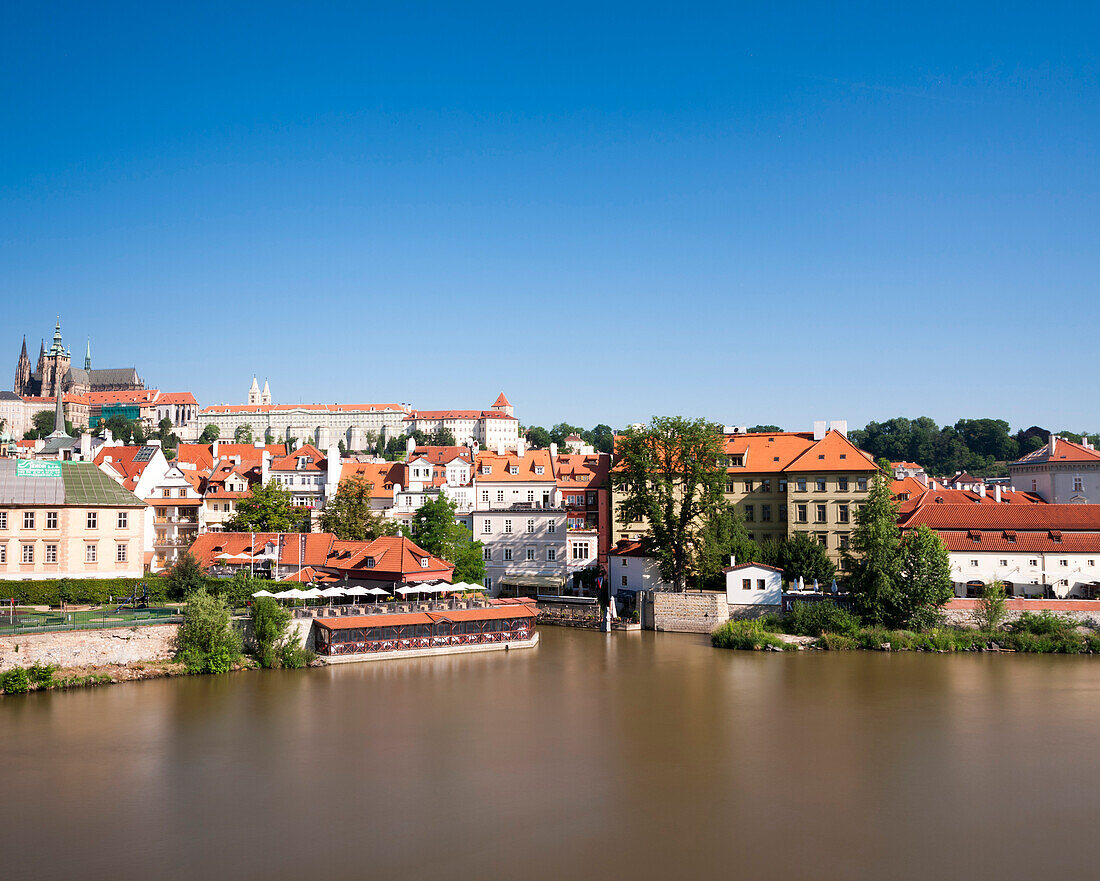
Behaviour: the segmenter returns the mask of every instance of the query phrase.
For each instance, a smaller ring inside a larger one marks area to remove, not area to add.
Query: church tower
[[[261,395],[261,404],[266,405],[271,405],[272,400],[268,382],[265,378],[265,383]]]
[[[254,376],[252,382],[248,395],[248,405],[259,405],[261,402],[261,395],[256,376]]]
[[[29,395],[29,388],[31,372],[31,367],[27,353],[26,340],[24,335],[23,340],[21,353],[18,360],[13,390],[15,394],[22,396]]]
[[[54,397],[62,390],[63,384],[70,368],[71,356],[64,347],[60,327],[60,321],[58,316],[51,348],[44,358],[44,369],[42,375],[42,387],[40,395]]]
[[[84,363],[84,370],[90,372],[91,368],[90,337],[89,336],[87,343],[86,355]]]

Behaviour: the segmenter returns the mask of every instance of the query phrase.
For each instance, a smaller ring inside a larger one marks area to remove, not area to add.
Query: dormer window
[[[425,557],[421,559],[421,565],[423,569],[429,568],[429,558]]]
[[[540,466],[535,466],[535,472],[538,476],[544,474],[545,470],[544,466],[538,465]]]
[[[487,464],[483,464],[480,470],[480,474],[487,475],[492,473],[492,466]]]
[[[372,557],[367,557],[365,560],[365,564],[366,568],[370,569],[375,567],[376,560]]]
[[[743,455],[737,455],[728,457],[728,462],[727,467],[743,467],[744,461]]]
[[[509,466],[508,471],[509,475],[518,475],[519,471],[519,467],[512,465],[514,466]]]

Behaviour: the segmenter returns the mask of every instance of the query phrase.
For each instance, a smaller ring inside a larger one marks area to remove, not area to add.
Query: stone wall
[[[652,600],[654,628],[659,631],[709,633],[729,619],[730,611],[725,592],[700,592],[691,591],[682,593],[668,592],[654,592],[650,594]]]
[[[746,619],[753,619],[761,617],[769,613],[781,614],[781,604],[728,604],[729,618]]]
[[[109,628],[97,630],[49,632],[0,637],[0,671],[17,666],[28,667],[35,663],[56,665],[62,667],[97,666],[169,659],[173,654],[180,624],[165,624],[123,628]]]
[[[1100,601],[1092,600],[1007,598],[1005,602],[1006,608],[1005,622],[1010,622],[1016,619],[1025,611],[1036,613],[1047,611],[1067,619],[1076,621],[1084,625],[1100,625]],[[963,626],[972,626],[974,613],[980,601],[973,598],[955,598],[946,604],[943,611],[948,623]]]

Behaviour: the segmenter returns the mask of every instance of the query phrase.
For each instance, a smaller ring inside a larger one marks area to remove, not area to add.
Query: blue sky
[[[847,418],[853,426],[895,415],[1006,418],[1016,427],[1098,428],[1096,367],[1100,264],[1100,14],[1094,4],[953,4],[897,9],[898,4],[476,4],[5,4],[0,14],[0,361],[11,376],[23,332],[34,355],[58,312],[75,355],[90,333],[96,366],[136,365],[151,386],[193,390],[202,403],[242,402],[253,373],[269,379],[276,401],[409,402],[424,408],[488,406],[502,388],[524,422],[626,423],[672,413],[807,429],[815,418]]]

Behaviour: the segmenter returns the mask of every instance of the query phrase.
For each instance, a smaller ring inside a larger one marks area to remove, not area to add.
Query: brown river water
[[[596,633],[543,627],[540,646],[528,651],[134,683],[91,690],[0,698],[0,876],[10,879],[580,879],[584,878],[905,879],[1100,878],[1095,828],[1100,814],[1100,658],[862,653],[742,653],[710,649],[704,636]]]

